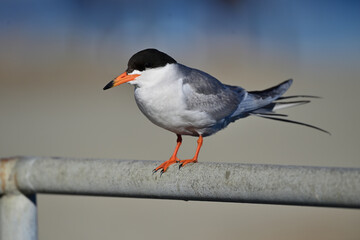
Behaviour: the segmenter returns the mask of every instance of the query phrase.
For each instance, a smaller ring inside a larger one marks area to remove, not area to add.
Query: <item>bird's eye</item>
[[[147,62],[144,64],[145,69],[146,68],[150,68],[151,66],[151,64]]]

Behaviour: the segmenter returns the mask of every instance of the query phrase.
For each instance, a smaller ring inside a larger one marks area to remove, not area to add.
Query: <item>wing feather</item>
[[[209,115],[216,120],[220,120],[228,117],[237,109],[239,104],[245,95],[246,91],[240,88],[233,89],[228,86],[223,84],[215,78],[208,74],[199,70],[195,69],[191,69],[186,67],[187,69],[185,76],[183,80],[183,89],[188,110],[195,110],[205,112]]]

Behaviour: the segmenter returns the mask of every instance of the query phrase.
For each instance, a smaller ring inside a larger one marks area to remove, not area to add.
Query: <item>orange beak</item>
[[[128,75],[126,72],[124,72],[113,80],[108,83],[103,89],[104,90],[114,87],[115,87],[122,84],[133,80],[139,76],[141,75],[139,74]]]

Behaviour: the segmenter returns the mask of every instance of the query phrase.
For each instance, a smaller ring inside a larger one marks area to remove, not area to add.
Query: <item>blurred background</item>
[[[104,0],[29,0],[0,0],[0,157],[20,155],[77,157],[82,158],[109,158],[165,161],[170,157],[176,142],[176,136],[150,123],[139,111],[134,100],[132,86],[126,85],[106,91],[101,90],[108,82],[126,69],[128,59],[137,51],[147,48],[156,48],[167,53],[179,62],[205,71],[228,84],[239,85],[249,90],[265,89],[289,78],[296,80],[287,94],[305,94],[323,96],[309,104],[286,110],[291,119],[313,124],[332,132],[330,136],[309,128],[264,119],[252,118],[243,119],[204,141],[199,161],[347,167],[360,167],[360,113],[359,106],[360,76],[360,1],[234,0],[188,1],[136,0],[126,1]],[[360,239],[360,212],[356,210],[206,202],[44,195],[38,195],[40,239],[185,239]],[[196,147],[196,138],[184,137],[184,143],[178,154],[181,159],[192,157]]]

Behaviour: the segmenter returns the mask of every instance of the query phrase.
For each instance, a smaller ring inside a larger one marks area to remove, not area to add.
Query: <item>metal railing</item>
[[[171,166],[167,172],[160,177],[159,173],[152,174],[152,170],[160,163],[153,161],[107,160],[97,159],[84,159],[31,157],[14,157],[0,160],[0,240],[11,239],[37,239],[37,220],[36,197],[37,193],[127,197],[208,201],[233,202],[275,204],[331,207],[360,208],[360,168],[348,168],[314,167],[225,163],[199,163],[179,169],[177,165]]]

